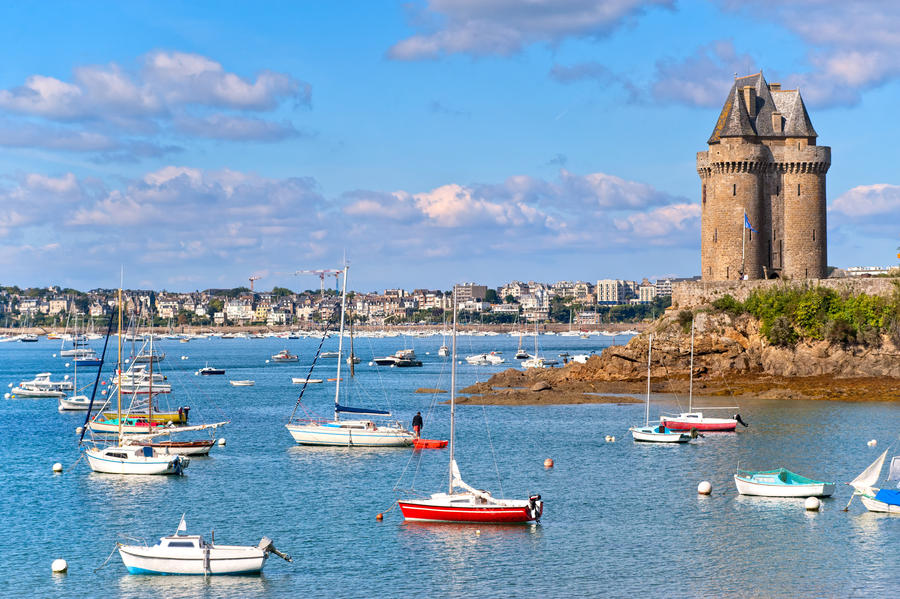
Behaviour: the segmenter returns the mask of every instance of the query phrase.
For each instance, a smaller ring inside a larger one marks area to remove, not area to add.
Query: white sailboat
[[[525,523],[538,521],[542,515],[543,503],[540,495],[533,495],[526,499],[502,499],[493,497],[489,492],[474,488],[463,481],[454,455],[455,439],[456,335],[456,303],[454,294],[453,311],[454,309],[451,364],[449,464],[449,483],[447,492],[438,492],[424,498],[399,500],[398,504],[405,519],[412,521],[463,523]]]
[[[383,418],[392,416],[389,411],[343,406],[339,403],[340,396],[344,322],[345,318],[347,276],[349,267],[345,265],[343,273],[339,343],[337,355],[337,370],[334,403],[334,415],[332,420],[318,418],[295,419],[294,416],[300,404],[299,399],[286,426],[287,430],[298,444],[307,445],[350,447],[399,447],[412,445],[415,436],[398,421],[347,419],[342,421],[341,414],[369,415]]]
[[[78,386],[78,362],[76,361],[74,365],[73,384],[73,394],[70,396],[62,396],[58,398],[58,411],[62,412],[69,411],[84,411],[88,410],[91,402],[88,397],[80,393]]]
[[[685,443],[691,441],[692,435],[673,431],[667,428],[661,423],[656,426],[651,426],[649,422],[650,389],[651,385],[651,365],[652,343],[652,334],[650,334],[648,344],[647,390],[645,414],[645,424],[641,427],[633,427],[629,429],[635,441],[645,442],[668,443]]]
[[[874,487],[878,482],[888,450],[886,450],[858,476],[848,484],[855,489],[851,498],[859,496],[864,505],[869,511],[883,513],[900,514],[900,490]],[[900,456],[893,456],[890,465],[886,481],[900,480]]]
[[[124,439],[122,409],[122,397],[121,384],[117,388],[117,419],[118,427],[116,444],[103,447],[96,443],[93,447],[85,448],[85,455],[91,469],[95,472],[115,474],[145,475],[182,474],[183,470],[190,462],[190,458],[179,455],[166,455],[150,447],[127,445]],[[119,334],[117,338],[118,348],[118,372],[121,379],[122,353],[122,291],[120,286],[118,297],[118,326]]]

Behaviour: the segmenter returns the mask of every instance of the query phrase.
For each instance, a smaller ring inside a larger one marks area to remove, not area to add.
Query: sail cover
[[[852,481],[849,484],[859,491],[867,489],[875,485],[879,478],[880,472],[886,457],[887,451],[886,449],[871,465]]]
[[[377,410],[365,408],[359,408],[337,405],[335,407],[335,411],[341,413],[349,413],[373,415],[391,416],[391,411]]]
[[[484,491],[473,488],[462,480],[460,472],[457,463],[455,460],[451,460],[450,466],[452,481],[452,486],[455,488],[460,488],[486,500],[491,499],[492,498],[490,494]]]

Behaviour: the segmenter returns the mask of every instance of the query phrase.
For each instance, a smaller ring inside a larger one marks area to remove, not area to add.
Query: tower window
[[[752,241],[752,232],[753,234],[752,229],[749,233],[749,241]]]
[[[800,184],[798,184],[797,187],[797,195],[800,196]]]
[[[704,206],[706,202],[706,187],[704,184],[702,187],[702,202]]]
[[[816,238],[815,230],[813,228],[812,234],[812,238],[814,242]]]
[[[736,196],[736,184],[733,184],[733,196]]]
[[[708,267],[708,274],[711,275],[711,267],[712,266]]]
[[[730,267],[726,267],[726,278],[727,280],[730,276]]]
[[[716,243],[717,241],[717,227],[714,231],[714,233],[713,242]]]

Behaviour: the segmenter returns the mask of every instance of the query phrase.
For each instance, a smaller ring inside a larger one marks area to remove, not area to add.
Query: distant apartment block
[[[477,285],[473,283],[455,284],[454,289],[456,296],[456,300],[459,305],[469,301],[483,302],[487,294],[487,286],[481,285]]]

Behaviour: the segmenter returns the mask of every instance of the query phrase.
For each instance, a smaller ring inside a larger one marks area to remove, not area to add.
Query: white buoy
[[[55,353],[51,355],[53,356],[51,357],[56,358],[57,356],[57,354]]]
[[[610,435],[606,435],[605,437],[605,441],[608,442],[610,442],[611,437]]]
[[[8,399],[12,396],[8,392],[4,394],[4,398],[7,399]]]
[[[877,440],[875,439],[873,439],[869,441],[868,440],[867,445],[870,447],[875,447],[877,444]]]
[[[69,375],[67,374],[65,375],[64,376],[64,380],[68,380],[69,379]]]
[[[66,364],[65,362],[65,366],[67,369],[70,365],[71,364],[67,362]],[[64,377],[67,378],[68,378],[68,376]]]
[[[55,559],[51,565],[51,569],[53,573],[67,573],[68,565],[65,559]]]
[[[82,426],[78,426],[80,427],[76,427],[76,434],[80,435],[83,433],[84,429]]]
[[[101,390],[101,395],[106,395],[107,391],[108,390],[105,389]]]
[[[698,485],[697,490],[698,494],[705,495],[710,495],[712,489],[710,481],[701,481]]]
[[[804,506],[807,511],[818,511],[821,505],[819,499],[816,497],[809,497],[804,501]]]
[[[9,383],[8,386],[8,388],[12,388],[13,387],[13,383]]]
[[[480,529],[476,529],[476,535],[480,535],[481,533]]]
[[[61,463],[58,462],[53,464],[52,469],[54,473],[60,473],[63,471],[63,467]]]
[[[609,442],[613,442],[613,444],[616,440],[616,437],[614,436],[610,436],[610,438]]]
[[[220,446],[224,446],[226,445],[226,441],[225,438],[219,438],[218,441],[218,445]]]

